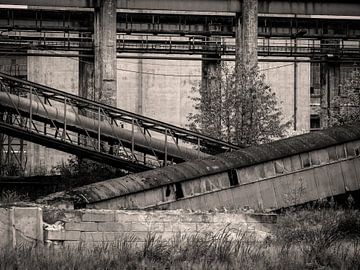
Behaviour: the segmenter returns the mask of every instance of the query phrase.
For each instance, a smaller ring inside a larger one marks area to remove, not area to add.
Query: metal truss
[[[165,36],[143,35],[119,35],[117,37],[117,53],[124,53],[170,54],[215,55],[235,55],[236,48],[234,39],[221,37],[208,37],[210,38],[195,36],[181,37]],[[79,51],[82,57],[93,57],[93,52],[94,44],[91,36],[82,36],[71,34],[63,35],[60,33],[31,33],[21,32],[11,33],[0,35],[0,55],[3,54],[9,55],[14,54],[33,54],[37,52],[48,51]],[[324,40],[324,42],[314,39],[298,39],[260,38],[258,45],[258,56],[286,57],[306,57],[317,58],[330,55],[334,57],[352,59],[359,58],[360,52],[360,40],[333,40],[334,42],[325,42],[330,40]],[[62,56],[57,52],[49,52],[48,55]]]
[[[134,34],[138,33],[160,35],[167,34],[183,36],[188,35],[215,36],[220,36],[235,37],[235,16],[230,14],[226,15],[209,15],[165,14],[130,12],[117,12],[117,32],[121,33]],[[308,17],[306,18],[294,15],[279,17],[260,14],[258,21],[258,33],[259,37],[274,37],[295,38],[300,32],[304,38],[324,39],[328,38],[351,39],[358,39],[360,35],[360,20],[344,19],[332,19]],[[94,16],[92,11],[61,10],[44,10],[0,9],[0,29],[4,31],[9,31],[13,30],[22,31],[34,31],[38,32],[59,31],[65,34],[72,33],[94,33]]]
[[[238,146],[217,140],[213,138],[159,121],[109,106],[41,85],[19,79],[0,73],[0,109],[2,113],[0,121],[0,132],[9,136],[40,144],[52,148],[126,169],[130,171],[141,171],[184,161],[209,156],[201,151],[204,147],[218,153],[241,148]]]

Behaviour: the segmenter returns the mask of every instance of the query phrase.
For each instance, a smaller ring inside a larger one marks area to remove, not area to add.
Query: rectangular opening
[[[228,176],[230,184],[230,186],[234,186],[239,185],[239,182],[236,171],[235,169],[232,169],[228,171]]]
[[[176,199],[179,199],[184,197],[184,194],[182,188],[181,183],[175,183],[175,193]]]
[[[315,94],[315,91],[313,86],[311,86],[310,89],[310,94],[313,95]]]
[[[310,115],[310,129],[319,129],[321,128],[320,121],[320,116],[318,115],[312,115],[314,114]]]

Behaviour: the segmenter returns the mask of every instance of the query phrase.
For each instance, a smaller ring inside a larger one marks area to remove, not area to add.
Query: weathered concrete
[[[78,94],[79,76],[79,66],[77,59],[58,57],[38,57],[32,56],[27,59],[28,80],[31,81],[59,89],[76,95]],[[50,170],[54,166],[61,164],[61,162],[65,162],[71,156],[68,154],[31,143],[27,143],[27,151],[28,155],[26,164],[27,174],[43,174]],[[51,104],[56,107],[58,104]],[[73,109],[69,108],[69,112]]]
[[[39,242],[43,243],[43,228],[42,213],[42,209],[35,207],[0,207],[0,248],[9,247],[22,246],[25,244],[35,244]]]
[[[225,230],[231,238],[241,237],[246,233],[253,240],[264,240],[269,234],[276,224],[277,216],[273,214],[244,213],[239,211],[226,213],[222,212],[191,212],[182,210],[170,211],[142,211],[104,210],[65,210],[53,208],[23,207],[0,207],[0,249],[45,243],[49,245],[54,242],[63,246],[75,246],[81,244],[87,247],[93,247],[104,242],[125,241],[132,241],[128,244],[142,244],[152,233],[163,240],[169,240],[180,236],[186,236],[211,234],[215,235]]]
[[[94,21],[95,63],[95,84],[96,100],[100,101],[104,103],[116,106],[117,95],[116,54],[116,0],[103,0],[95,2],[100,5],[96,7],[95,6]]]
[[[74,203],[75,207],[82,207],[102,209],[194,209],[211,209],[224,207],[230,209],[248,206],[255,209],[278,209],[337,195],[360,189],[360,173],[359,169],[360,155],[360,123],[352,125],[332,128],[314,133],[310,133],[265,144],[250,147],[214,156],[200,160],[195,160],[109,180],[77,188],[69,192],[56,193],[39,200],[40,203],[50,203],[63,200],[67,200]]]
[[[325,58],[324,61],[320,65],[320,105],[322,114],[321,121],[321,126],[324,128],[328,126],[328,121],[327,117],[329,117],[329,112],[331,108],[331,102],[335,95],[339,95],[340,83],[340,63],[333,62],[327,61],[330,59]]]
[[[296,112],[296,131],[301,132],[305,132],[309,131],[310,125],[310,63],[297,63],[297,80],[295,80],[295,74],[294,63],[283,62],[269,63],[260,62],[259,67],[261,73],[265,74],[265,81],[270,85],[278,100],[286,121],[294,119],[293,118]],[[297,85],[297,91],[295,91],[295,82]],[[295,107],[298,109],[295,111]]]
[[[194,112],[193,103],[188,97],[193,95],[192,88],[199,85],[201,78],[201,63],[197,61],[152,60],[147,60],[126,59],[118,61],[118,107],[127,110],[137,113],[141,113],[142,115],[163,121],[182,127],[186,127],[188,113]]]
[[[79,68],[78,66],[79,72],[78,71],[79,76],[78,96],[82,97],[90,99],[95,100],[95,90],[94,88],[95,80],[94,59],[85,58],[83,57],[79,57]],[[78,53],[81,55],[81,52]]]
[[[236,18],[235,43],[236,41],[236,67],[243,66],[248,69],[254,68],[257,64],[258,27],[258,0],[243,0],[241,3],[241,13],[237,13]]]
[[[229,213],[211,212],[190,212],[181,210],[173,211],[137,211],[105,210],[78,210],[74,211],[63,211],[59,218],[63,226],[57,230],[45,230],[45,239],[47,242],[56,241],[64,246],[71,245],[84,244],[87,246],[92,246],[102,242],[111,242],[133,238],[132,244],[142,243],[146,240],[150,233],[155,234],[163,240],[170,240],[180,234],[184,236],[197,234],[200,235],[211,233],[216,234],[225,230],[230,236],[235,238],[243,233],[250,233],[253,239],[261,240],[265,238],[276,223],[276,215],[268,214],[249,214],[238,212]],[[49,209],[47,213],[57,213],[55,209]]]

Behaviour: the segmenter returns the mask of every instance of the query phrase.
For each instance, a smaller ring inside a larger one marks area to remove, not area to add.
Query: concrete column
[[[116,106],[117,95],[116,70],[117,67],[116,62],[116,0],[98,0],[94,15],[94,30],[95,52],[95,85],[96,100],[111,105]]]
[[[203,56],[202,65],[202,82],[201,80],[202,87],[204,91],[209,90],[216,86],[214,85],[216,82],[215,78],[217,70],[220,67],[221,63],[221,58],[219,55],[215,54],[216,55],[207,55]],[[212,59],[210,60],[206,59],[208,58]]]
[[[243,66],[247,69],[250,69],[257,66],[257,53],[258,31],[258,0],[243,0],[241,4],[241,11],[236,16],[235,39],[236,37],[236,67]]]
[[[221,63],[221,57],[217,54],[209,55],[203,56],[202,65],[201,97],[201,102],[205,105],[202,112],[205,116],[209,117],[214,117],[217,119],[212,119],[214,127],[214,132],[217,132],[217,134],[214,133],[213,136],[216,137],[220,136],[221,126],[221,113],[214,115],[214,111],[219,110],[219,107],[216,107],[220,104],[221,96],[221,82],[219,76],[219,70]],[[209,128],[209,122],[205,120],[202,124],[202,128],[205,130]],[[210,60],[205,58],[212,58]]]
[[[320,65],[320,88],[321,100],[320,100],[322,116],[321,123],[321,127],[324,128],[328,126],[328,122],[326,118],[329,116],[330,106],[331,108],[331,102],[335,95],[339,95],[340,75],[340,63],[336,60],[339,60],[333,56],[333,54],[339,46],[339,40],[322,40],[321,43],[322,50],[329,55],[322,57],[322,61]]]
[[[144,109],[144,98],[143,79],[143,59],[139,59],[138,62],[138,72],[137,76],[138,86],[137,101],[138,99],[137,106],[137,113],[141,115],[143,115],[145,110]]]
[[[86,58],[82,58],[80,55],[79,60],[79,91],[79,96],[82,97],[90,99],[95,100],[94,81],[94,63],[92,59]]]
[[[329,116],[330,106],[331,108],[331,102],[334,96],[339,94],[340,74],[340,64],[336,62],[331,62],[327,59],[323,57],[323,61],[320,65],[320,85],[321,101],[320,99],[322,115],[323,115],[321,122],[321,127],[324,128],[328,126],[328,122],[326,120],[326,116]]]

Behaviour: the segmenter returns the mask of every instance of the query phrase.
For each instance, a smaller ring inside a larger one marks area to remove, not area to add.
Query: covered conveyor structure
[[[132,171],[141,171],[166,165],[209,156],[201,150],[208,148],[220,152],[233,150],[240,147],[224,142],[175,126],[100,103],[45,86],[15,78],[5,74],[0,73],[0,132],[52,148],[105,163]]]
[[[175,165],[83,186],[70,191],[49,195],[38,202],[51,203],[67,200],[71,202],[78,208],[121,209],[183,209],[202,210],[218,208],[237,209],[248,207],[258,210],[274,210],[360,190],[360,122],[350,126],[338,127],[285,139],[262,145],[249,147],[228,153],[221,154],[199,160],[190,161]]]

